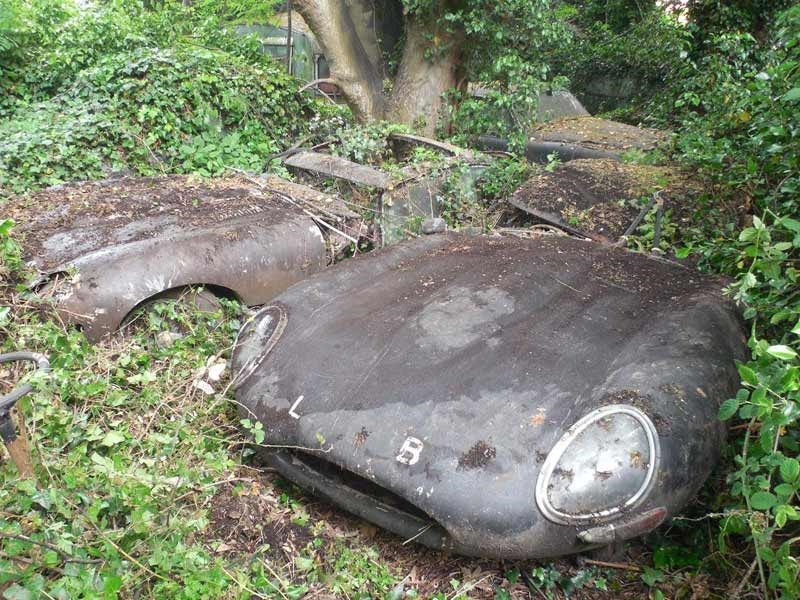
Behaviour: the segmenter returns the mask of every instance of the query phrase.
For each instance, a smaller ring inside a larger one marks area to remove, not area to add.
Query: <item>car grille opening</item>
[[[399,511],[423,520],[432,521],[427,514],[407,500],[366,478],[346,470],[330,462],[308,453],[300,452],[294,452],[296,457],[312,469],[330,479],[337,481],[347,487],[359,492]]]
[[[451,549],[452,541],[443,527],[414,504],[370,480],[340,467],[318,456],[300,451],[281,451],[268,456],[267,461],[285,477],[301,486],[329,500],[343,509],[403,537],[407,541],[413,540],[428,546],[440,549]]]

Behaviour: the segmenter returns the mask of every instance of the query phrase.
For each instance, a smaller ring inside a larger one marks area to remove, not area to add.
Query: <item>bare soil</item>
[[[310,530],[291,521],[290,511],[280,505],[272,487],[266,479],[258,476],[238,478],[238,481],[223,484],[210,501],[209,523],[204,540],[214,552],[230,558],[240,554],[244,559],[258,550],[268,544],[267,553],[273,559],[291,560],[294,555],[305,547],[314,537]]]
[[[582,557],[569,557],[547,561],[507,561],[463,557],[429,549],[417,544],[403,544],[402,539],[362,521],[315,497],[292,491],[293,495],[308,513],[313,527],[304,527],[292,522],[293,512],[278,501],[278,476],[243,468],[237,474],[237,481],[222,485],[210,502],[209,524],[203,539],[210,549],[229,558],[249,562],[259,547],[269,543],[268,556],[289,565],[301,550],[311,551],[325,570],[334,567],[326,563],[326,557],[333,544],[345,543],[354,548],[371,546],[377,549],[381,560],[402,580],[406,590],[415,589],[421,598],[429,598],[442,591],[448,598],[454,596],[453,580],[458,580],[461,591],[473,600],[494,600],[498,589],[504,589],[515,600],[545,598],[545,590],[531,589],[523,576],[511,576],[514,572],[529,573],[538,565],[569,578],[587,569],[594,569],[595,582],[589,581],[569,594],[568,598],[580,600],[640,599],[649,597],[649,590],[640,577],[640,565],[651,564],[646,547],[640,542],[629,543],[622,557],[610,567]],[[690,578],[679,585],[667,583],[659,586],[666,592],[682,592],[693,598],[724,597],[711,594],[712,589],[724,595],[724,582],[712,582],[705,578]],[[324,583],[310,583],[308,598],[333,598]],[[608,590],[597,589],[596,577],[604,579]],[[552,589],[552,599],[567,598],[562,591]],[[302,573],[294,573],[294,581],[303,582]]]

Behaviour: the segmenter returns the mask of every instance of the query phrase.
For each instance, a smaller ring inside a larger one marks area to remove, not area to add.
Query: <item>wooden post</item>
[[[27,437],[27,428],[25,427],[24,418],[19,409],[20,408],[16,408],[20,430],[18,435],[14,424],[14,420],[10,412],[6,412],[2,417],[2,422],[0,422],[0,430],[1,436],[11,458],[18,470],[22,478],[34,478],[34,473],[30,450]]]

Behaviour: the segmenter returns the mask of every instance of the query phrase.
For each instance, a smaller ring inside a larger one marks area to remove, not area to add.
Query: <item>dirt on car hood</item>
[[[260,181],[239,177],[211,179],[174,175],[158,177],[132,177],[66,184],[16,198],[4,206],[5,214],[19,223],[19,231],[22,235],[25,258],[43,272],[59,269],[81,257],[113,246],[157,238],[182,231],[216,226],[228,221],[258,214],[262,219],[266,210],[275,224],[302,211],[285,198],[290,194],[297,194],[298,185],[270,185],[271,178]],[[336,210],[336,204],[331,197],[312,190],[308,201]]]
[[[616,241],[626,230],[642,209],[642,200],[658,192],[666,210],[672,210],[672,219],[684,227],[691,222],[697,199],[704,189],[686,171],[673,167],[627,164],[612,160],[599,160],[579,159],[561,165],[551,172],[543,171],[532,177],[508,199],[512,205],[544,221],[558,225],[572,227],[593,237]]]
[[[560,119],[537,125],[531,133],[530,137],[532,141],[553,142],[578,145],[585,148],[618,153],[634,149],[645,151],[652,150],[668,140],[670,134],[660,130],[635,126],[596,117],[585,116]]]

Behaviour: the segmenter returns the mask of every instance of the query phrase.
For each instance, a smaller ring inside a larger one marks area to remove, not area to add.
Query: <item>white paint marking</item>
[[[417,438],[413,437],[409,437],[404,441],[399,454],[396,458],[397,462],[411,466],[417,463],[420,457],[420,454],[424,446],[423,442]]]
[[[296,407],[297,408],[304,398],[304,396],[300,395],[291,407],[289,411],[289,415],[294,418],[296,419],[300,419],[301,415],[297,414],[295,411]]]

